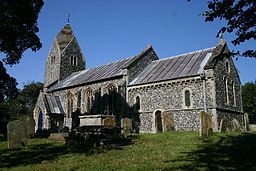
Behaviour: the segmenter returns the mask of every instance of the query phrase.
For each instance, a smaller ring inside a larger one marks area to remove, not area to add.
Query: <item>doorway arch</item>
[[[153,133],[156,133],[163,132],[163,120],[162,118],[163,110],[159,109],[156,109],[153,113]]]
[[[39,109],[38,114],[38,129],[42,129],[41,130],[43,129],[43,115],[42,110]]]

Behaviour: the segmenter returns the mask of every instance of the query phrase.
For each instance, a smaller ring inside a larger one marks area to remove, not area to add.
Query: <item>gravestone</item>
[[[127,118],[123,118],[122,121],[123,133],[126,134],[130,134],[132,129],[132,123],[131,119]]]
[[[16,120],[9,122],[7,126],[8,148],[11,149],[18,148],[23,146],[27,144],[27,139],[26,128],[23,121],[19,120]]]
[[[113,117],[107,117],[107,118],[103,120],[103,125],[109,127],[115,127],[116,126],[115,122],[115,118]]]
[[[250,130],[249,125],[249,118],[247,113],[245,113],[244,116],[244,121],[245,131],[249,131]]]
[[[26,136],[27,138],[31,138],[34,137],[35,129],[35,123],[34,119],[33,119],[29,116],[23,116],[21,119],[21,120],[23,123],[25,127],[26,131]]]
[[[223,120],[222,118],[220,122],[219,133],[223,132]]]
[[[63,129],[63,133],[69,133],[69,127],[65,126]]]
[[[208,129],[211,128],[212,128],[212,117],[211,115],[207,113],[202,111],[201,113],[200,111],[200,136],[208,136]]]
[[[164,131],[171,131],[175,130],[174,123],[174,115],[172,113],[168,114],[165,112],[163,114],[163,125]]]
[[[233,119],[231,122],[231,130],[234,131],[240,131],[241,128],[239,123],[237,119]]]

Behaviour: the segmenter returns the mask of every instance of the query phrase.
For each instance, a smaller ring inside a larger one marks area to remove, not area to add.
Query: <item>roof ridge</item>
[[[190,52],[177,55],[167,57],[159,59],[160,60],[155,60],[158,61],[167,60],[171,58],[174,58],[183,56],[188,55],[193,53],[197,53],[208,50],[213,49],[216,47],[214,46],[212,47],[203,49]],[[154,60],[153,62],[155,62]]]
[[[86,70],[93,69],[108,65],[113,64],[117,62],[119,62],[130,59],[136,56],[130,56],[132,57],[128,57],[113,61],[112,61],[108,63],[97,65],[91,68],[86,69]]]

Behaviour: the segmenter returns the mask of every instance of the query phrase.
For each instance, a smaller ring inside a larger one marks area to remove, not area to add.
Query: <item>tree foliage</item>
[[[37,21],[39,13],[44,3],[43,0],[0,0],[0,51],[6,54],[5,58],[0,61],[0,133],[6,134],[6,126],[9,120],[21,114],[27,114],[31,113],[31,107],[35,103],[33,98],[37,93],[37,88],[31,88],[31,90],[25,86],[25,90],[18,93],[17,84],[16,79],[12,77],[7,73],[3,63],[10,65],[17,64],[20,60],[24,51],[30,49],[36,51],[42,47],[39,37],[35,34],[39,31],[37,24]],[[27,95],[27,88],[28,90],[29,95]],[[30,99],[27,97],[30,96]]]
[[[228,32],[229,33],[233,33],[237,36],[236,37],[235,39],[231,41],[233,45],[237,46],[246,41],[251,40],[255,40],[256,38],[256,1],[254,0],[210,0],[212,1],[208,1],[208,7],[209,9],[203,13],[206,22],[212,22],[216,20],[216,19],[223,20],[227,21],[227,24],[220,29],[217,35],[220,35],[220,33]],[[240,51],[233,53],[236,55],[241,55],[247,57],[256,57],[256,53],[255,49],[248,49],[243,52],[238,52]]]
[[[11,98],[6,98],[4,101],[0,102],[0,134],[2,133],[6,135],[6,126],[7,124],[10,120],[19,119],[21,116],[26,115],[32,116],[34,107],[40,92],[43,88],[43,83],[37,82],[33,82],[26,84],[22,90],[16,92],[16,96]]]
[[[245,83],[242,87],[242,94],[243,104],[243,108],[244,112],[248,113],[249,114],[249,118],[250,122],[255,123],[256,123],[256,80],[254,83],[252,82]]]
[[[21,104],[21,108],[20,113],[23,114],[27,114],[31,116],[32,116],[34,107],[35,107],[36,102],[40,92],[43,88],[43,83],[39,82],[32,82],[30,83],[25,85],[22,91],[20,91],[19,95],[17,97],[17,101]]]
[[[0,0],[0,52],[6,53],[6,57],[2,60],[7,64],[12,65],[18,63],[21,58],[24,51],[31,48],[34,52],[41,48],[40,38],[35,34],[39,31],[37,24],[37,21],[39,13],[44,3],[43,0]]]
[[[5,102],[11,100],[16,97],[18,93],[18,89],[16,88],[17,84],[16,79],[12,77],[7,73],[5,68],[4,67],[3,63],[0,60],[0,103]]]

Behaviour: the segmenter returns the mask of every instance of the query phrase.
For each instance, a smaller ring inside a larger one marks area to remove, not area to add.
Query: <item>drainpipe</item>
[[[204,72],[200,74],[200,77],[203,83],[203,95],[204,109],[205,114],[207,111],[206,94],[206,81],[205,74]],[[200,125],[199,134],[201,138],[203,135],[203,131],[202,131],[204,123],[203,122],[203,118],[202,120],[200,116]]]
[[[203,74],[200,74],[201,79],[203,82],[203,94],[204,98],[203,96],[204,104],[204,110],[205,114],[207,111],[207,107],[206,94],[206,80],[205,73],[201,73]]]

